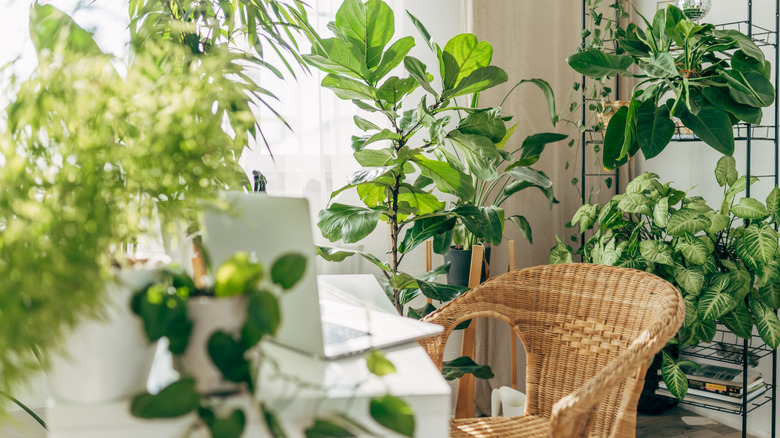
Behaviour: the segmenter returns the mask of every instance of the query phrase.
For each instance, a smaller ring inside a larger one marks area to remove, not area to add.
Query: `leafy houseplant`
[[[146,287],[135,294],[132,303],[133,311],[142,318],[150,342],[166,337],[176,361],[198,359],[192,350],[204,350],[203,354],[222,379],[236,384],[225,393],[225,386],[204,385],[203,378],[210,378],[209,374],[190,366],[181,367],[182,377],[155,394],[144,393],[135,397],[131,406],[132,415],[142,418],[175,418],[194,412],[198,415],[198,426],[207,428],[213,438],[238,438],[245,433],[248,415],[242,408],[234,408],[225,416],[221,405],[227,401],[224,396],[245,393],[254,395],[258,389],[255,381],[261,360],[271,360],[262,356],[262,340],[275,334],[280,324],[279,296],[294,287],[303,275],[308,261],[303,255],[292,253],[282,255],[267,269],[251,260],[247,253],[236,253],[218,268],[212,286],[198,287],[192,278],[177,268],[168,268],[163,281]],[[406,436],[413,436],[415,420],[409,407],[402,399],[389,395],[371,399],[371,415],[380,424]],[[364,427],[345,415],[334,418],[316,418],[306,432],[306,436],[355,436],[354,431],[365,431]],[[215,321],[215,312],[209,312],[199,320],[195,317],[194,306],[217,306],[221,303],[237,299],[241,309],[233,321]],[[269,433],[276,438],[287,436],[272,407],[262,402],[257,406]],[[393,364],[379,351],[371,351],[366,358],[369,370],[379,377],[395,372]],[[219,329],[215,324],[235,323],[228,329]],[[204,333],[208,339],[195,339],[194,333]],[[204,331],[202,325],[210,327]]]
[[[448,270],[445,265],[417,278],[400,271],[399,266],[405,255],[427,239],[449,233],[450,238],[438,237],[437,252],[444,252],[450,245],[452,230],[459,219],[479,238],[493,241],[503,228],[503,211],[489,206],[457,206],[449,211],[433,190],[463,199],[473,199],[499,178],[498,166],[504,160],[514,161],[502,147],[508,131],[500,109],[479,107],[478,94],[507,81],[506,72],[491,64],[492,46],[470,34],[461,34],[451,39],[443,48],[434,42],[425,27],[414,16],[410,18],[437,59],[441,85],[435,85],[427,67],[419,59],[407,55],[416,42],[410,35],[389,44],[394,32],[393,12],[381,0],[347,0],[340,7],[330,28],[336,36],[325,40],[312,33],[313,52],[303,58],[311,65],[327,73],[321,84],[333,90],[338,97],[353,101],[357,107],[387,121],[385,128],[360,116],[355,116],[355,125],[367,135],[351,137],[355,159],[364,167],[349,177],[347,185],[333,192],[332,197],[350,188],[356,190],[365,207],[333,203],[320,212],[318,224],[324,237],[332,241],[357,242],[368,236],[380,222],[388,223],[390,237],[389,262],[368,253],[360,254],[382,270],[388,295],[400,314],[404,306],[421,293],[434,300],[449,301],[463,292],[465,288],[433,283],[434,279]],[[340,261],[356,252],[323,247],[319,254],[329,260]],[[551,91],[544,81],[530,80],[544,90],[551,107],[551,117],[555,117]],[[413,101],[409,95],[419,87],[424,96]],[[407,77],[395,76],[390,73],[401,65]],[[458,100],[469,100],[469,105],[460,105]],[[534,149],[541,153],[542,144],[537,144]]]
[[[31,10],[31,33],[40,61],[33,75],[16,86],[0,132],[0,186],[0,260],[0,330],[0,388],[10,394],[32,374],[49,365],[51,352],[59,345],[65,328],[74,326],[80,319],[101,313],[105,284],[112,280],[111,266],[124,264],[123,244],[157,232],[156,224],[167,231],[215,198],[218,190],[246,185],[246,177],[236,166],[237,153],[247,146],[246,132],[251,132],[256,121],[246,105],[247,82],[241,81],[240,56],[223,49],[197,53],[160,30],[166,19],[150,11],[146,20],[140,19],[131,44],[134,50],[126,71],[120,74],[89,33],[77,26],[69,16],[49,5],[35,4]],[[271,43],[279,35],[262,30],[276,23],[263,20],[254,31]],[[225,116],[235,135],[226,133]],[[193,27],[169,26],[180,30]]]
[[[686,305],[685,323],[671,343],[681,347],[712,341],[718,321],[739,337],[751,339],[754,325],[767,345],[774,349],[780,344],[780,323],[773,309],[780,308],[780,252],[778,248],[779,235],[774,228],[780,219],[780,189],[774,188],[764,203],[752,198],[742,198],[735,204],[735,199],[755,178],[748,182],[745,177],[738,177],[734,158],[722,157],[716,166],[715,177],[725,193],[719,209],[710,208],[701,197],[692,196],[659,182],[655,174],[643,173],[629,183],[624,194],[615,196],[603,206],[585,204],[573,216],[570,226],[578,226],[580,232],[595,231],[580,251],[583,262],[629,267],[654,273],[675,285],[683,295]],[[687,391],[687,379],[671,355],[664,352],[661,372],[668,389],[681,400]],[[561,240],[550,254],[550,263],[572,262],[572,251]]]
[[[584,50],[569,57],[567,61],[574,70],[594,79],[617,75],[638,77],[640,81],[634,88],[629,107],[618,110],[611,120],[604,137],[603,162],[605,168],[612,169],[621,165],[641,150],[646,159],[652,158],[661,153],[670,141],[675,131],[674,116],[706,143],[721,153],[730,156],[734,150],[734,139],[732,126],[740,121],[753,124],[761,123],[762,108],[774,103],[775,90],[768,78],[771,69],[760,48],[748,37],[736,30],[718,30],[711,24],[698,25],[686,18],[678,8],[669,6],[655,14],[652,24],[644,18],[647,29],[643,30],[633,24],[629,25],[624,36],[618,38],[618,45],[627,54],[613,54],[597,49]],[[634,74],[629,71],[635,65],[643,74]]]

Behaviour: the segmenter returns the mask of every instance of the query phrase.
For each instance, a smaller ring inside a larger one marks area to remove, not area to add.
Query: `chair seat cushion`
[[[524,416],[507,418],[503,417],[494,417],[459,419],[455,419],[451,421],[450,433],[451,438],[479,437],[482,438],[494,437],[509,438],[519,437],[528,438],[550,438],[550,423],[548,418],[542,416],[532,415],[526,415]]]

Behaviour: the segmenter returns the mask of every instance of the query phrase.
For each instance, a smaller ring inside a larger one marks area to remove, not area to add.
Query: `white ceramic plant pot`
[[[198,392],[205,394],[223,394],[235,392],[240,388],[239,384],[224,380],[220,371],[215,367],[208,354],[207,348],[208,340],[214,332],[219,331],[230,333],[239,331],[246,319],[247,304],[245,296],[237,296],[229,298],[212,298],[204,297],[192,299],[187,302],[188,315],[193,323],[193,327],[187,348],[182,355],[174,358],[174,367],[179,373],[195,378]]]
[[[499,417],[499,408],[502,408],[502,417],[514,417],[523,415],[525,409],[526,395],[508,386],[501,386],[503,387],[493,389],[491,396],[491,417]]]
[[[104,319],[82,321],[65,337],[64,354],[53,357],[49,378],[53,394],[57,399],[78,404],[96,404],[128,398],[144,391],[155,352],[155,345],[149,342],[144,332],[142,321],[130,310],[130,301],[134,292],[154,281],[156,271],[149,269],[134,269],[128,268],[118,272],[116,283],[107,285],[108,302]]]

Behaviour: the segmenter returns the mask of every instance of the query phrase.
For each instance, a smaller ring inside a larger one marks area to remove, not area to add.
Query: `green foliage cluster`
[[[735,30],[721,30],[710,24],[699,25],[689,20],[677,7],[669,6],[656,13],[652,23],[645,19],[646,31],[633,24],[628,25],[624,36],[617,39],[620,48],[627,54],[615,54],[596,48],[580,51],[566,60],[575,71],[592,78],[603,78],[617,75],[640,78],[633,92],[629,106],[620,109],[612,116],[604,137],[603,162],[605,168],[612,169],[624,164],[641,150],[646,159],[654,158],[665,149],[675,132],[675,123],[671,117],[676,117],[703,141],[718,151],[729,156],[734,153],[734,139],[732,126],[740,121],[758,125],[762,117],[762,108],[774,103],[775,90],[769,79],[771,68],[762,51],[750,38]],[[643,73],[635,74],[630,71],[635,66]],[[671,92],[673,97],[666,99]]]
[[[151,284],[134,294],[132,301],[132,310],[142,318],[146,334],[151,343],[165,337],[169,342],[169,350],[175,355],[183,354],[189,346],[193,323],[188,316],[187,300],[197,297],[210,297],[217,300],[233,297],[243,297],[246,301],[246,319],[244,325],[234,333],[215,331],[208,340],[206,347],[210,358],[225,380],[238,383],[250,394],[255,394],[256,363],[252,363],[252,351],[258,348],[263,339],[276,333],[280,324],[279,296],[294,286],[302,278],[308,262],[304,256],[294,253],[284,254],[273,262],[269,271],[254,261],[245,253],[236,253],[218,268],[212,286],[199,288],[189,275],[174,267],[168,268],[161,273],[161,281]],[[200,423],[208,429],[213,438],[238,438],[243,435],[248,415],[240,408],[233,409],[226,415],[221,415],[220,402],[225,398],[196,391],[196,381],[186,374],[156,394],[143,393],[135,397],[131,405],[131,413],[140,418],[177,418],[195,412]],[[369,413],[378,423],[405,436],[414,436],[415,418],[409,406],[402,399],[388,394],[371,400]],[[305,431],[306,437],[351,437],[369,430],[343,413],[332,417],[316,418]],[[379,377],[394,373],[396,367],[379,351],[372,351],[365,357],[369,371]],[[259,409],[273,438],[282,438],[287,436],[272,407],[261,402]]]
[[[530,226],[523,216],[506,217],[500,205],[506,198],[528,187],[538,187],[552,200],[551,182],[544,174],[531,168],[547,144],[564,138],[557,134],[538,134],[527,138],[518,150],[510,153],[504,147],[517,126],[507,128],[508,117],[502,116],[500,107],[492,108],[479,106],[479,93],[506,82],[508,78],[503,70],[491,64],[492,46],[470,34],[456,35],[442,49],[433,39],[422,23],[410,14],[410,19],[437,60],[434,70],[439,76],[440,84],[420,60],[408,54],[416,42],[410,35],[391,42],[395,29],[393,12],[382,0],[345,0],[328,28],[336,35],[326,40],[312,34],[313,52],[303,57],[309,64],[327,73],[322,83],[340,98],[350,100],[360,109],[386,121],[384,127],[360,116],[355,116],[355,125],[366,134],[352,137],[353,156],[363,168],[349,176],[346,186],[333,192],[332,197],[346,190],[355,190],[365,206],[355,206],[333,203],[320,212],[318,224],[324,237],[331,241],[358,242],[371,234],[382,221],[389,225],[390,240],[389,261],[367,253],[359,253],[382,270],[388,295],[400,313],[405,305],[421,294],[438,301],[450,301],[466,289],[432,282],[447,270],[447,264],[417,278],[398,270],[405,255],[426,240],[433,238],[436,253],[448,252],[457,225],[472,235],[462,243],[484,242],[500,244],[506,220],[512,220],[530,239]],[[551,89],[545,81],[533,79],[519,82],[535,84],[545,93],[552,121],[557,121]],[[356,252],[323,247],[319,253],[328,260],[340,261]],[[456,196],[456,204],[450,209],[436,192]],[[428,307],[410,314],[421,317],[433,310]],[[417,90],[423,96],[415,100],[409,96]],[[403,75],[392,75],[402,67]]]
[[[701,197],[693,196],[658,181],[658,175],[644,172],[627,185],[625,194],[617,195],[604,205],[584,204],[575,214],[569,224],[583,233],[593,231],[592,236],[579,251],[583,262],[619,266],[644,270],[660,276],[676,286],[684,297],[686,308],[685,320],[673,343],[683,346],[713,341],[718,321],[740,338],[751,339],[754,326],[767,345],[775,350],[780,343],[780,324],[774,310],[780,308],[780,236],[775,228],[780,221],[780,189],[774,188],[763,203],[757,199],[746,197],[735,200],[756,178],[739,177],[733,157],[722,157],[718,163],[715,174],[719,186],[723,187],[723,199],[719,209],[710,208]],[[682,400],[687,390],[687,379],[671,357],[665,354],[662,369],[663,378],[672,393]],[[573,252],[561,240],[550,254],[550,263],[572,262]]]
[[[30,31],[38,56],[38,67],[30,78],[20,82],[9,94],[14,96],[4,113],[0,136],[0,271],[0,388],[11,393],[31,375],[48,365],[50,351],[58,346],[66,328],[74,326],[79,319],[99,313],[105,283],[112,280],[111,266],[125,263],[122,245],[135,242],[138,236],[169,231],[182,221],[187,221],[222,189],[244,187],[248,181],[236,162],[257,124],[248,104],[247,90],[257,87],[243,74],[248,55],[227,50],[232,43],[221,37],[197,52],[190,43],[190,34],[205,35],[204,26],[230,27],[229,22],[210,20],[200,12],[207,4],[248,11],[277,3],[271,0],[245,4],[222,2],[131,2],[133,23],[132,58],[120,74],[114,66],[122,62],[103,53],[90,33],[79,27],[68,15],[50,5],[33,4],[30,14]],[[272,19],[254,23],[257,36],[271,45],[280,35],[276,30],[281,21]],[[160,6],[187,12],[180,17],[195,17],[185,26],[159,11]],[[288,6],[268,6],[278,14]],[[277,70],[257,58],[254,63]],[[184,33],[163,32],[164,28],[180,30]]]

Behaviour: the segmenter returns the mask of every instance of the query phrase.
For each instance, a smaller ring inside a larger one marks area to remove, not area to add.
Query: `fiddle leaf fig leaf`
[[[679,400],[683,400],[688,390],[688,379],[673,358],[664,350],[662,350],[662,362],[661,369],[662,377],[669,391]]]
[[[411,160],[420,166],[422,174],[431,178],[438,189],[445,193],[455,194],[462,199],[471,199],[474,195],[475,190],[472,181],[472,177],[451,165],[445,161],[434,160],[427,158],[422,155],[418,155]]]
[[[400,398],[390,395],[370,399],[369,409],[371,417],[381,425],[404,436],[413,437],[415,430],[415,420],[413,411],[409,405]]]
[[[342,38],[355,47],[360,55],[360,60],[369,69],[375,68],[380,62],[384,48],[391,39],[394,32],[394,16],[392,10],[385,2],[378,0],[368,0],[365,4],[360,0],[345,0],[336,13],[335,24]]]
[[[484,91],[508,81],[508,77],[505,71],[495,66],[488,66],[486,67],[481,67],[471,72],[468,76],[461,80],[455,88],[451,90],[445,90],[442,94],[442,98],[449,99],[463,95],[468,95]]]
[[[363,131],[367,131],[372,130],[381,131],[381,128],[372,122],[363,118],[359,116],[355,115],[353,119],[357,127]]]
[[[449,81],[445,85],[445,89],[451,89],[457,86],[461,80],[469,75],[478,68],[489,66],[492,58],[493,50],[492,46],[486,41],[478,42],[477,37],[472,34],[464,33],[454,37],[447,42],[444,48],[444,53],[451,55],[454,60],[457,71],[454,75],[448,72],[447,77],[453,76],[453,80]]]
[[[433,88],[428,77],[427,68],[422,62],[415,58],[410,56],[404,57],[404,66],[409,73],[424,89],[438,98],[438,93]]]
[[[457,130],[464,134],[473,134],[483,136],[488,138],[494,143],[499,143],[503,138],[506,133],[506,129],[504,121],[500,116],[500,108],[498,109],[487,109],[475,111],[470,114],[459,122]]]
[[[343,239],[345,243],[353,243],[361,240],[369,235],[376,227],[378,221],[383,212],[381,209],[371,209],[335,203],[326,209],[320,211],[318,218],[318,226],[322,232],[324,237],[328,239],[332,242]]]
[[[452,229],[455,225],[457,221],[455,217],[444,220],[440,217],[431,217],[414,221],[413,226],[407,229],[403,239],[399,245],[399,252],[404,253],[408,252],[415,248],[420,244],[428,239]]]
[[[385,76],[392,70],[401,64],[403,60],[409,52],[415,45],[414,38],[410,36],[406,36],[394,42],[382,56],[381,62],[371,74],[371,82],[375,83]]]
[[[332,89],[336,96],[345,100],[363,100],[374,101],[376,98],[376,90],[354,79],[343,76],[336,75],[331,73],[326,76],[322,81],[321,86]]]
[[[416,79],[412,77],[401,79],[396,76],[391,76],[380,86],[376,93],[376,97],[389,103],[395,105],[402,101],[403,98],[408,95],[418,87],[419,83]]]

